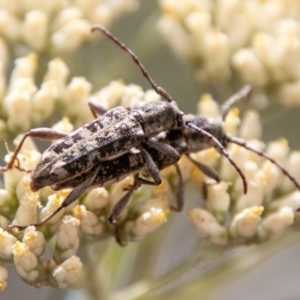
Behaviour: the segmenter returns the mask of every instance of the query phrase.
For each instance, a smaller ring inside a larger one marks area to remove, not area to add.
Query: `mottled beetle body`
[[[65,136],[49,147],[43,154],[40,161],[31,174],[31,190],[36,191],[46,186],[50,186],[76,177],[81,174],[87,172],[100,162],[107,160],[111,160],[127,152],[134,147],[139,146],[145,138],[149,138],[165,130],[181,127],[182,114],[174,103],[162,102],[156,103],[148,103],[135,110],[129,111],[122,107],[117,107],[110,110],[103,115]],[[180,159],[178,154],[176,160]]]
[[[129,175],[134,175],[139,172],[147,173],[147,164],[141,152],[137,150],[132,150],[112,160],[104,161],[100,163],[101,166],[95,179],[92,186],[105,186],[119,181]],[[174,148],[180,155],[198,152],[215,146],[213,142],[209,140],[206,136],[200,136],[198,132],[191,128],[187,128],[186,132],[179,130],[172,130],[158,134],[154,139],[158,143],[167,144]],[[222,122],[215,121],[216,120],[193,115],[186,115],[185,118],[197,126],[203,126],[207,132],[225,142],[225,133],[224,135]],[[150,145],[144,144],[143,146],[151,156],[160,171],[161,170],[176,163],[179,159],[170,156],[161,152]],[[54,190],[60,190],[66,188],[74,188],[92,176],[98,165],[96,165],[88,172],[83,173],[76,177],[50,186]]]

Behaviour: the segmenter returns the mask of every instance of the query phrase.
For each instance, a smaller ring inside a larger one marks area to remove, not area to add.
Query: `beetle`
[[[52,185],[51,188],[56,191],[67,188],[73,189],[60,206],[52,213],[39,222],[31,225],[40,226],[44,224],[61,210],[75,201],[89,188],[106,186],[119,181],[130,175],[134,175],[134,181],[132,186],[128,191],[114,206],[108,218],[109,223],[114,223],[129,201],[132,195],[142,184],[151,185],[157,185],[157,183],[141,177],[141,174],[149,175],[147,160],[141,150],[132,149],[126,153],[111,160],[107,160],[97,164],[88,172],[83,173],[74,178]],[[278,167],[295,185],[300,190],[300,184],[282,166],[273,159],[264,153],[249,146],[241,139],[233,137],[224,132],[222,122],[204,117],[189,114],[185,116],[186,120],[196,127],[189,126],[185,131],[178,129],[160,133],[153,138],[153,142],[167,145],[175,149],[181,156],[186,155],[197,168],[209,177],[219,182],[220,178],[214,169],[194,160],[190,154],[216,146],[214,139],[219,139],[223,154],[228,152],[223,148],[229,143],[235,143],[265,158]],[[181,171],[177,163],[178,159],[170,156],[162,152],[152,145],[142,142],[142,149],[146,150],[146,155],[150,155],[157,168],[161,170],[169,166],[174,165],[178,176],[178,187],[176,195],[176,206],[171,206],[175,211],[181,211],[184,205],[183,184]],[[223,118],[225,118],[230,107],[237,101],[248,95],[250,91],[248,85],[232,96],[222,107]],[[205,130],[212,138],[199,135],[198,128]],[[9,228],[25,229],[28,226],[10,225]]]

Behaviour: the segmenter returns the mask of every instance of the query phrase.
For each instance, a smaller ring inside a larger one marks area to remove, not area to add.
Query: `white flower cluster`
[[[248,192],[244,195],[241,179],[226,158],[222,158],[219,168],[219,172],[223,181],[217,184],[208,181],[206,185],[206,192],[205,207],[192,209],[189,215],[196,229],[200,235],[217,245],[226,245],[240,243],[260,243],[278,236],[289,226],[294,223],[296,211],[300,206],[300,191],[293,192],[293,185],[281,172],[277,167],[259,156],[235,144],[231,144],[227,148],[230,155],[242,170],[246,177],[248,185]],[[249,111],[241,121],[238,117],[237,110],[233,109],[227,116],[224,127],[247,141],[247,144],[258,150],[265,150],[267,154],[287,169],[299,183],[300,177],[300,151],[290,151],[285,140],[280,140],[272,142],[266,147],[260,139],[261,127],[258,115],[255,111]],[[197,160],[205,164],[218,167],[217,159],[220,155],[216,151],[206,150],[192,156]],[[216,112],[216,103],[211,99],[204,97],[200,102],[199,107],[202,114],[206,111]],[[204,177],[195,170],[191,178],[199,186],[199,177]],[[283,198],[275,195],[285,195]]]
[[[5,117],[0,118],[0,133],[4,136],[12,132],[25,132],[32,128],[36,127],[47,120],[55,114],[62,116],[67,116],[74,121],[76,126],[80,126],[93,118],[92,114],[87,103],[89,101],[100,104],[106,109],[113,107],[121,100],[121,105],[133,107],[138,105],[139,101],[157,101],[160,99],[158,95],[152,91],[144,93],[140,87],[134,85],[126,86],[120,81],[111,82],[111,84],[92,94],[92,86],[84,77],[74,77],[68,82],[70,71],[64,62],[58,58],[51,60],[48,64],[48,68],[42,82],[40,87],[36,86],[35,79],[38,63],[36,54],[30,54],[27,56],[17,59],[7,87],[4,83],[0,94],[4,97],[0,107],[1,115]],[[6,74],[3,68],[0,72],[0,82],[6,82]],[[63,132],[70,132],[73,128],[59,129]]]
[[[95,0],[83,1],[79,0],[71,1],[72,0],[63,1],[55,0],[47,2],[36,0],[31,1],[21,0],[12,1],[10,0],[4,0],[0,2],[0,57],[7,56],[7,46],[5,40],[12,44],[24,43],[31,49],[38,52],[42,51],[65,52],[74,51],[83,43],[91,39],[90,29],[92,24],[99,23],[105,26],[109,26],[113,20],[121,15],[137,8],[138,2],[134,0],[111,1],[107,0]]]
[[[255,87],[259,87],[265,92],[271,92],[277,95],[283,103],[291,105],[300,104],[300,17],[300,3],[296,0],[285,1],[271,0],[267,1],[251,0],[240,1],[236,0],[221,0],[217,1],[199,0],[160,0],[160,4],[163,14],[159,22],[159,28],[176,53],[183,59],[191,64],[195,70],[198,80],[210,81],[214,80],[219,82],[224,80],[235,79],[238,75],[246,83],[250,83]]]

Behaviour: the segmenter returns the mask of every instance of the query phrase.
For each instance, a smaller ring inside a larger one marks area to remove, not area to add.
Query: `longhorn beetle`
[[[50,186],[74,178],[89,171],[101,162],[107,160],[111,160],[127,152],[134,147],[138,148],[144,156],[150,175],[156,184],[160,184],[161,180],[158,169],[143,145],[148,144],[165,154],[171,156],[177,161],[180,156],[178,152],[167,144],[163,144],[150,139],[161,132],[176,129],[186,130],[187,126],[199,132],[200,136],[206,136],[210,141],[231,163],[242,178],[245,194],[247,190],[247,184],[245,176],[240,169],[230,157],[220,141],[202,128],[191,123],[183,112],[179,110],[175,102],[168,93],[154,82],[142,64],[134,53],[102,26],[96,25],[92,27],[92,31],[99,30],[118,45],[130,55],[152,87],[165,101],[145,104],[138,108],[129,111],[122,107],[115,107],[91,122],[79,128],[68,135],[65,135],[48,128],[39,128],[30,130],[26,133],[14,152],[7,166],[0,169],[3,172],[12,168],[23,143],[28,136],[48,140],[59,139],[44,152],[37,166],[32,172],[30,185],[32,190],[36,191],[46,186]],[[89,103],[94,115],[102,113],[102,109],[95,105]]]
[[[113,223],[120,214],[130,199],[134,191],[139,188],[142,184],[157,185],[155,182],[144,179],[139,175],[148,171],[147,161],[141,151],[132,149],[126,153],[111,160],[103,161],[96,165],[90,170],[66,181],[57,183],[50,187],[54,190],[58,190],[66,188],[74,188],[57,209],[38,223],[32,225],[37,226],[41,226],[59,212],[60,210],[74,202],[83,192],[89,188],[99,186],[104,186],[121,180],[129,175],[134,175],[134,183],[127,193],[115,204],[108,218],[109,222]],[[214,146],[214,143],[206,136],[199,135],[198,130],[193,128],[201,128],[219,140],[224,147],[229,141],[235,143],[265,158],[274,164],[300,189],[300,187],[296,180],[280,165],[273,159],[262,152],[247,146],[243,140],[231,137],[223,131],[223,123],[219,121],[199,116],[190,115],[186,115],[186,120],[190,122],[193,126],[187,127],[185,132],[179,129],[167,131],[159,134],[153,138],[154,142],[165,144],[173,148],[181,155],[185,155],[205,174],[217,182],[221,181],[219,177],[213,169],[194,160],[190,157],[190,153],[201,151]],[[181,211],[184,203],[183,186],[181,171],[177,163],[177,159],[159,151],[156,147],[152,147],[153,144],[142,143],[143,147],[149,154],[159,170],[163,169],[171,165],[175,165],[176,170],[178,177],[178,187],[176,195],[176,206],[171,207],[175,210]],[[231,106],[239,100],[249,96],[251,90],[249,86],[245,87],[228,99],[222,106],[222,116],[224,120]],[[10,225],[10,228],[24,229],[28,226]]]

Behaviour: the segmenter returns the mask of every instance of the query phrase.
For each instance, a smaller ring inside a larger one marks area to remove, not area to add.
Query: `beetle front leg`
[[[21,148],[27,137],[38,138],[38,139],[47,140],[54,140],[62,138],[66,136],[66,134],[58,132],[49,128],[39,128],[35,129],[32,129],[25,134],[18,145],[13,154],[10,160],[6,166],[4,167],[0,167],[0,173],[2,173],[12,168],[15,161],[19,152],[20,152]]]
[[[68,207],[68,206],[74,202],[91,186],[95,179],[101,167],[99,167],[94,171],[94,175],[72,190],[64,200],[60,206],[53,212],[39,222],[37,223],[23,226],[19,225],[15,225],[13,224],[8,226],[9,230],[15,228],[19,230],[23,230],[27,228],[29,226],[41,227],[51,219],[59,212],[64,208]]]

